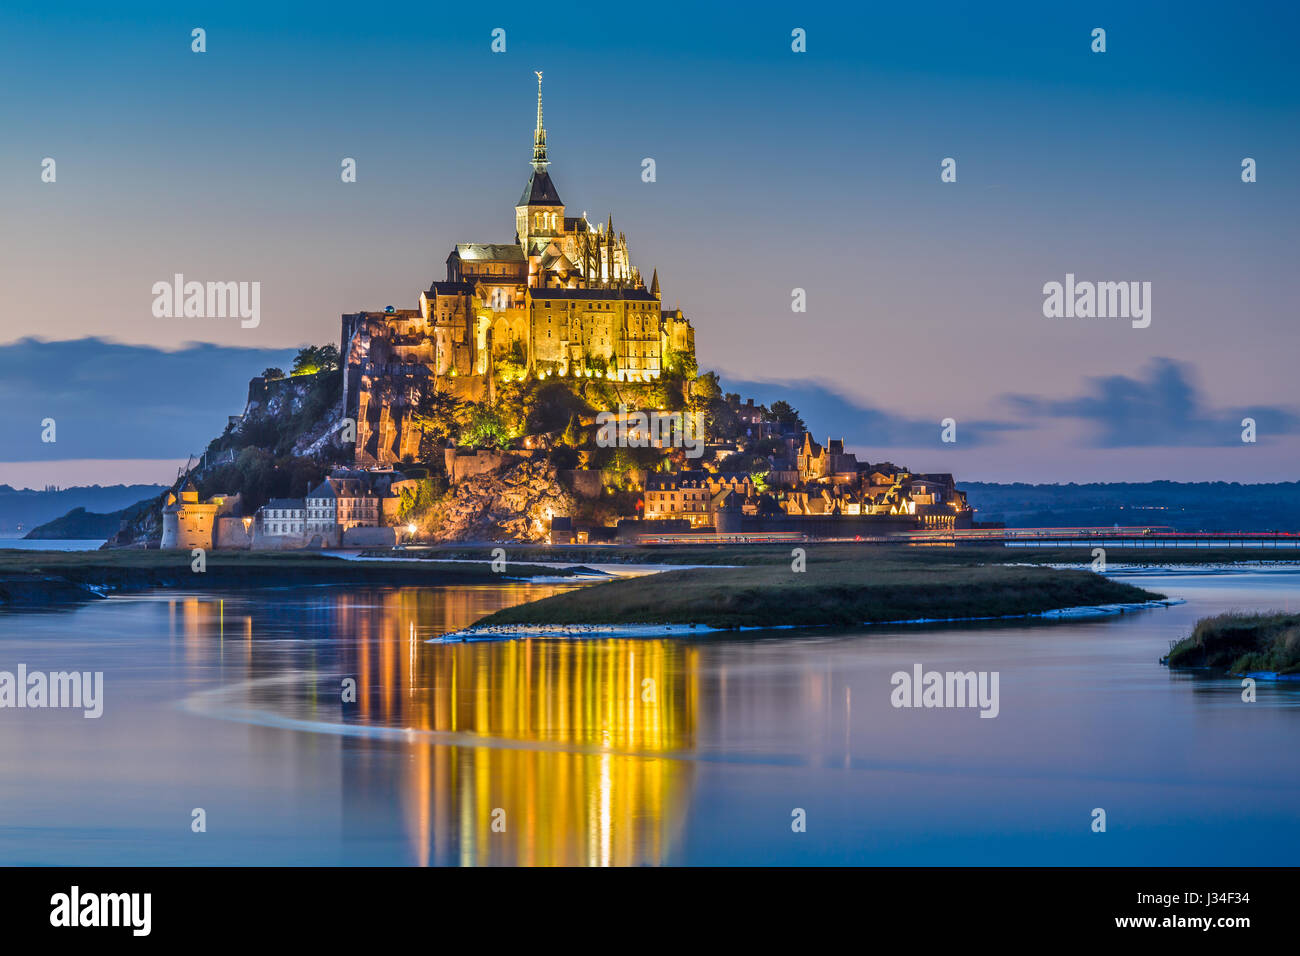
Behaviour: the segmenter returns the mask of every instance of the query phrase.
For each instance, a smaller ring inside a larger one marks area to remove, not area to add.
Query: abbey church
[[[430,387],[447,390],[463,401],[492,401],[499,382],[530,377],[604,377],[620,383],[650,383],[659,377],[672,353],[694,358],[694,330],[680,311],[663,309],[657,269],[648,285],[631,261],[625,236],[615,232],[612,217],[594,226],[584,215],[569,216],[550,173],[542,106],[541,77],[539,72],[531,173],[515,208],[513,243],[457,243],[446,259],[446,276],[421,293],[418,308],[343,314],[344,409],[357,423],[357,463],[392,463],[417,453],[420,436],[407,420],[405,406],[416,392]]]

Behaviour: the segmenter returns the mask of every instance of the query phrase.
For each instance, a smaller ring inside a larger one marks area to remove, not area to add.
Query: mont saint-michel
[[[390,306],[342,314],[339,345],[303,348],[291,372],[271,368],[251,381],[246,409],[181,476],[154,513],[128,524],[117,544],[159,543],[163,548],[328,548],[474,540],[577,543],[684,536],[685,541],[853,538],[972,527],[972,509],[950,473],[915,473],[891,462],[861,462],[840,437],[820,439],[787,401],[763,405],[726,390],[716,373],[700,372],[693,322],[682,309],[665,307],[665,276],[634,261],[628,238],[609,213],[596,222],[566,204],[552,170],[543,110],[542,73],[538,73],[530,171],[508,221],[513,237],[492,229],[478,241],[456,242],[445,256],[445,274],[429,281],[413,307]]]
[[[681,310],[664,310],[658,273],[654,271],[648,285],[631,259],[625,234],[615,231],[613,216],[593,226],[585,214],[570,216],[551,176],[543,120],[542,79],[539,73],[531,174],[515,207],[513,242],[458,242],[446,258],[446,279],[433,281],[420,295],[418,307],[343,315],[341,347],[345,371],[344,406],[357,422],[356,463],[390,464],[419,453],[420,427],[405,410],[401,397],[436,389],[468,402],[495,402],[499,384],[530,379],[601,377],[618,384],[654,384],[668,367],[682,368],[695,366],[694,331]]]
[[[367,944],[431,908],[463,931],[586,921],[563,871],[579,866],[762,867],[760,897],[790,922],[783,868],[869,866],[840,892],[933,942],[944,932],[1023,939],[1193,927],[1224,939],[1288,924],[1280,882],[1300,857],[1300,406],[1292,258],[1300,181],[1288,174],[1300,101],[1292,51],[1300,4],[1235,18],[1207,5],[981,5],[978,12],[911,5],[514,7],[203,5],[172,9],[125,0],[106,18],[86,5],[0,4],[7,79],[0,177],[0,727],[0,859],[9,865],[8,936],[86,927],[106,940],[143,921],[155,937]],[[398,867],[547,866],[542,893]],[[594,940],[617,941],[644,923],[602,898]],[[817,893],[816,915],[853,909]]]

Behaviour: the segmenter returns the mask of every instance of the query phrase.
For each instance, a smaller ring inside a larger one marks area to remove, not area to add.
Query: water
[[[0,615],[0,668],[103,670],[104,717],[87,721],[79,711],[0,709],[0,864],[946,864],[1291,865],[1300,849],[1300,687],[1260,683],[1256,704],[1241,702],[1239,681],[1169,672],[1156,661],[1201,616],[1233,608],[1297,608],[1300,571],[1144,574],[1131,580],[1187,603],[1106,620],[1049,624],[754,633],[723,638],[428,644],[424,639],[462,626],[495,608],[555,591],[554,585],[350,590],[319,588],[118,597],[69,611]],[[927,669],[1000,672],[1000,715],[982,720],[975,710],[894,709],[889,676],[916,663]],[[1107,833],[1090,831],[1093,808],[1106,809]],[[356,680],[357,702],[340,702],[343,679]],[[205,811],[207,832],[191,832],[194,809]],[[790,829],[794,809],[806,812],[806,833]]]
[[[59,551],[86,551],[97,550],[105,543],[105,539],[33,539],[0,537],[0,549]]]

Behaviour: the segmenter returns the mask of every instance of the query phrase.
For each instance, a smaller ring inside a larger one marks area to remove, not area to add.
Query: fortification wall
[[[573,469],[562,472],[562,476],[571,486],[576,496],[583,499],[599,499],[602,489],[601,471],[593,469]]]
[[[211,549],[213,545],[213,532],[216,507],[208,505],[190,507],[178,512],[163,511],[163,533],[160,547],[164,549],[178,549],[187,550],[195,548]]]
[[[216,518],[214,529],[214,548],[237,549],[249,549],[252,545],[252,536],[246,529],[242,518],[230,516]]]
[[[388,547],[396,544],[396,529],[391,527],[355,527],[345,530],[342,536],[342,547]]]

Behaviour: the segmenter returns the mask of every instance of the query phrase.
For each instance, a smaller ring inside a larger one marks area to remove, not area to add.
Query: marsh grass
[[[990,617],[1031,614],[1063,608],[1148,601],[1162,596],[1082,570],[977,563],[959,552],[898,553],[879,549],[820,550],[809,547],[806,572],[792,572],[789,549],[760,561],[752,552],[745,566],[689,569],[608,582],[498,611],[478,624],[696,624],[714,627],[844,624],[906,620]]]
[[[1282,674],[1300,673],[1300,614],[1285,612],[1249,613],[1234,611],[1199,620],[1189,636],[1171,645],[1167,661],[1171,668],[1205,668],[1220,669],[1232,674],[1261,671]]]

